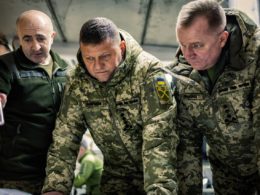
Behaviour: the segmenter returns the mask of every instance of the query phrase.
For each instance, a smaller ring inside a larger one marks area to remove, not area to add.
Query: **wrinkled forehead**
[[[213,30],[209,28],[208,22],[207,19],[206,19],[202,17],[196,17],[198,18],[194,19],[192,23],[191,23],[187,26],[182,26],[180,25],[176,28],[177,38],[182,37],[193,37],[202,36],[211,35],[213,32]]]
[[[30,13],[28,14],[22,15],[19,19],[17,23],[17,31],[35,30],[39,31],[40,30],[53,31],[53,28],[51,20],[46,16],[41,14]]]

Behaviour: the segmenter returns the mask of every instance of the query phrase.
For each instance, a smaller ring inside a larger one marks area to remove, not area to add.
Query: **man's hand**
[[[3,106],[4,108],[7,101],[7,95],[3,93],[0,93],[0,100],[2,104],[2,108]]]

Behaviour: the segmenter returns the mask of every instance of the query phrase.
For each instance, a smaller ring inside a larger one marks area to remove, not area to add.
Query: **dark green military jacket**
[[[57,125],[54,134],[54,142],[50,148],[48,162],[46,183],[43,191],[48,191],[57,190],[68,194],[72,184],[72,179],[75,161],[81,138],[87,127],[96,143],[102,152],[104,157],[104,167],[103,176],[111,179],[116,178],[121,178],[124,182],[119,190],[124,191],[125,183],[132,190],[136,190],[139,194],[145,192],[159,194],[176,194],[176,182],[175,165],[176,155],[175,151],[178,140],[175,131],[175,123],[172,123],[176,113],[175,101],[172,97],[171,87],[168,85],[172,82],[167,82],[165,74],[160,68],[162,66],[158,59],[143,51],[136,41],[127,33],[122,31],[121,34],[126,43],[126,56],[124,61],[119,65],[112,78],[106,83],[100,83],[88,74],[83,64],[77,67],[67,87],[64,103],[57,121]],[[79,61],[81,62],[81,55],[79,55]]]
[[[211,90],[208,90],[201,74],[186,63],[181,53],[177,53],[176,60],[172,71],[183,76],[184,82],[182,81],[177,84],[178,102],[178,111],[180,138],[179,153],[178,157],[179,167],[178,166],[180,184],[179,186],[181,194],[201,194],[202,186],[202,172],[201,168],[202,156],[201,151],[203,135],[205,135],[210,148],[209,157],[211,162],[221,168],[222,166],[229,169],[231,173],[238,177],[245,177],[257,173],[257,163],[256,146],[254,140],[256,132],[260,132],[260,91],[259,87],[260,79],[259,56],[260,38],[260,32],[256,25],[246,16],[240,12],[233,10],[226,10],[227,20],[227,29],[230,33],[230,37],[228,42],[222,53],[221,58],[217,65],[224,63],[223,68],[220,75],[217,79]]]
[[[46,156],[48,148],[52,140],[52,133],[57,113],[59,109],[64,86],[65,85],[67,64],[56,54],[51,52],[54,70],[51,79],[44,69],[37,67],[37,65],[27,59],[20,48],[13,52],[7,54],[0,57],[0,92],[7,94],[7,101],[4,112],[5,125],[0,126],[0,180],[11,180],[18,181],[25,180],[40,181],[44,179],[45,175]]]

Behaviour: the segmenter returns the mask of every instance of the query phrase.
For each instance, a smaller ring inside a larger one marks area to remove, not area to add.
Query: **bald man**
[[[55,35],[51,19],[45,13],[35,10],[31,10],[23,13],[18,17],[16,24],[17,33],[20,43],[20,47],[16,50],[0,57],[0,101],[3,107],[4,123],[0,128],[0,188],[16,189],[34,194],[40,194],[45,174],[46,157],[48,148],[52,139],[52,134],[57,113],[59,109],[67,72],[68,66],[65,61],[60,58],[58,54],[54,53],[51,49]]]

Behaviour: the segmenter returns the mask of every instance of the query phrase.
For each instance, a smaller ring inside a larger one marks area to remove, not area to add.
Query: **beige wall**
[[[258,0],[229,0],[229,5],[230,7],[240,9],[240,10],[245,12],[246,13],[259,25],[259,12],[258,7],[259,9]]]

